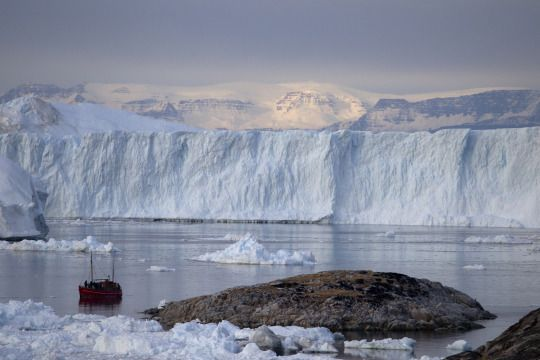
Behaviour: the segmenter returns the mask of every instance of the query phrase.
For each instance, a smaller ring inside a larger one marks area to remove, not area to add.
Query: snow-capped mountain
[[[356,130],[387,131],[392,130],[405,131],[428,130],[437,130],[445,128],[461,128],[482,129],[506,127],[517,127],[540,126],[540,91],[526,90],[496,90],[470,95],[455,97],[429,99],[415,102],[410,102],[404,99],[382,99],[357,121],[348,124],[334,125],[334,127],[348,128]]]
[[[195,131],[196,129],[180,123],[145,117],[129,112],[110,108],[90,103],[57,103],[53,104],[31,95],[26,95],[12,100],[0,105],[0,134],[5,133],[21,132],[43,134],[58,136],[117,131],[141,132],[172,131]]]
[[[162,86],[139,84],[100,84],[93,83],[67,88],[62,88],[52,85],[23,85],[9,91],[0,98],[0,103],[12,100],[23,95],[33,95],[55,102],[91,102],[136,113],[140,115],[180,122],[193,126],[211,129],[218,128],[234,129],[271,128],[287,129],[292,128],[321,128],[336,122],[354,121],[364,114],[367,107],[372,105],[375,98],[368,93],[327,84],[308,83],[288,84],[226,84],[197,87]]]
[[[200,128],[213,129],[219,128],[230,129],[318,129],[323,128],[333,130],[345,128],[376,131],[403,131],[436,130],[445,128],[462,127],[477,129],[487,128],[532,126],[540,124],[540,91],[527,90],[473,89],[446,93],[414,94],[402,96],[372,93],[331,84],[309,83],[264,84],[256,83],[240,83],[185,87],[142,84],[110,84],[90,83],[67,88],[63,88],[53,85],[23,85],[9,91],[0,98],[0,104],[24,95],[34,95],[54,103],[94,103],[158,119],[165,119]]]

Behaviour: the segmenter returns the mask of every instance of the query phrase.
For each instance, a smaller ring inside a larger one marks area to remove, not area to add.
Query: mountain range
[[[434,131],[446,128],[470,128],[475,129],[540,126],[540,91],[505,89],[474,89],[449,93],[409,95],[378,94],[331,84],[309,83],[266,84],[254,83],[237,83],[186,87],[143,84],[113,84],[89,83],[68,87],[62,87],[50,84],[27,84],[13,88],[0,97],[0,104],[4,104],[22,96],[33,96],[52,103],[94,103],[152,118],[163,119],[197,128],[238,130],[243,129],[325,129],[330,130],[347,129],[377,131]]]

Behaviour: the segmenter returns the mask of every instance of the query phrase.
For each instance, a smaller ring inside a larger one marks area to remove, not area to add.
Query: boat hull
[[[80,299],[89,300],[97,300],[118,299],[122,299],[122,291],[113,290],[91,289],[79,286],[79,291]]]

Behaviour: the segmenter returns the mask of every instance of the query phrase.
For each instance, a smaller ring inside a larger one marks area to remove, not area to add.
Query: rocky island
[[[482,327],[474,321],[495,318],[495,316],[482,308],[478,302],[462,292],[426,279],[419,279],[396,273],[386,273],[367,271],[327,271],[314,274],[301,275],[257,285],[232,288],[212,295],[207,295],[170,303],[160,309],[150,309],[145,312],[157,320],[167,329],[173,327],[175,323],[186,322],[197,319],[204,323],[217,322],[227,320],[240,327],[256,328],[263,325],[295,325],[305,327],[326,327],[333,331],[357,330],[362,331],[396,330],[462,330]]]
[[[498,360],[511,360],[540,359],[540,308],[531,312],[525,316],[517,323],[511,326],[498,337],[473,351],[468,351],[445,358],[448,360],[479,360],[483,359]]]

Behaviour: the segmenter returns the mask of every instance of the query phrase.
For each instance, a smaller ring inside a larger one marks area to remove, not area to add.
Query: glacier
[[[34,179],[17,164],[4,157],[0,156],[0,240],[19,240],[25,238],[42,238],[49,232],[43,214],[44,205],[47,198],[46,192],[42,190],[40,182]]]
[[[416,133],[393,132],[376,133],[344,130],[334,132],[297,130],[281,131],[215,131],[144,133],[112,132],[59,137],[29,133],[9,133],[0,135],[0,155],[10,158],[29,172],[41,178],[50,194],[45,211],[46,217],[79,218],[127,218],[321,222],[333,223],[527,227],[540,227],[540,127],[515,129],[479,130],[457,129]]]

